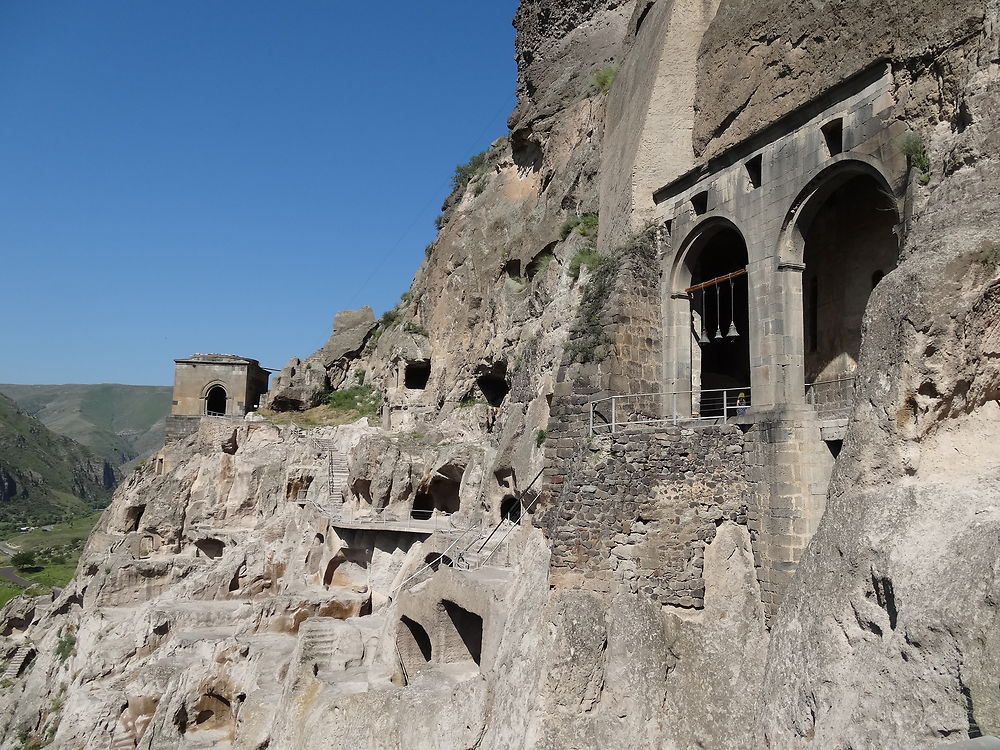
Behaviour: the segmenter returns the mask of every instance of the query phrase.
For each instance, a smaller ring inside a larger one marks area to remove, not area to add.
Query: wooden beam
[[[717,285],[728,280],[744,275],[748,273],[746,269],[742,269],[737,271],[721,276],[712,279],[695,285],[684,290],[687,293],[691,293],[708,287]]]

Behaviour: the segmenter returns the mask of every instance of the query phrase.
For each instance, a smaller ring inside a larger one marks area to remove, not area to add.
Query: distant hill
[[[55,385],[16,385],[0,384],[0,392],[16,401],[21,410],[37,418],[50,430],[73,439],[88,447],[116,467],[125,466],[159,448],[163,444],[165,419],[170,410],[172,389],[168,386],[139,386],[112,384],[81,385],[77,384]]]
[[[35,526],[88,514],[108,503],[115,483],[115,472],[109,462],[95,455],[93,451],[71,439],[49,430],[39,421],[19,410],[11,399],[0,394],[0,535],[6,535],[19,526],[28,525]]]

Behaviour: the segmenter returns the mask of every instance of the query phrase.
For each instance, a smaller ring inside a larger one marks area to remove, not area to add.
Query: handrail
[[[528,492],[544,471],[544,466],[536,476],[516,497],[519,502],[523,499],[524,495]],[[506,519],[501,519],[481,545],[478,552],[482,552],[482,550]],[[522,513],[525,508],[522,504]],[[536,495],[536,501],[538,496]]]
[[[607,428],[608,434],[614,434],[620,424],[637,425],[664,424],[677,424],[690,421],[727,420],[732,416],[742,416],[751,406],[752,387],[748,386],[669,392],[655,392],[609,396],[589,402],[589,431],[592,436]],[[672,400],[668,410],[662,402],[654,411],[668,416],[651,417],[647,414],[637,414],[644,418],[619,420],[618,403],[627,399],[633,400],[653,397]],[[598,406],[610,401],[610,420],[598,411]],[[689,405],[682,415],[678,408],[686,399]],[[597,424],[594,417],[600,417],[604,424]],[[715,413],[703,414],[707,410]]]
[[[441,560],[463,539],[474,528],[466,528],[463,532],[453,543],[437,556],[434,562],[427,562],[417,570],[398,584],[387,596],[389,601],[394,601],[396,597],[405,585],[411,580],[427,570],[432,568],[434,563],[440,564]]]

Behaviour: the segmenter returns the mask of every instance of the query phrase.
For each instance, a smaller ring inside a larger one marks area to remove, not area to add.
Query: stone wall
[[[560,488],[542,515],[542,527],[547,531],[552,548],[550,581],[557,586],[599,591],[640,592],[665,605],[700,609],[704,603],[703,560],[705,546],[713,540],[717,528],[725,519],[746,525],[749,489],[744,461],[744,435],[737,426],[699,426],[693,429],[678,427],[622,432],[587,443],[577,442],[578,449],[559,447],[551,467],[550,485]]]

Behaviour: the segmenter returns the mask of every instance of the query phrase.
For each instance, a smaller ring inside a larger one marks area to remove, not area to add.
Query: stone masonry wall
[[[717,527],[726,519],[746,525],[749,491],[744,463],[743,432],[736,426],[703,426],[693,429],[672,426],[653,430],[621,432],[589,442],[579,441],[576,448],[559,448],[551,471],[551,486],[561,488],[542,514],[542,527],[547,531],[552,549],[550,581],[557,586],[607,592],[622,590],[644,593],[662,604],[699,609],[704,603],[703,560],[705,546],[714,538]]]

